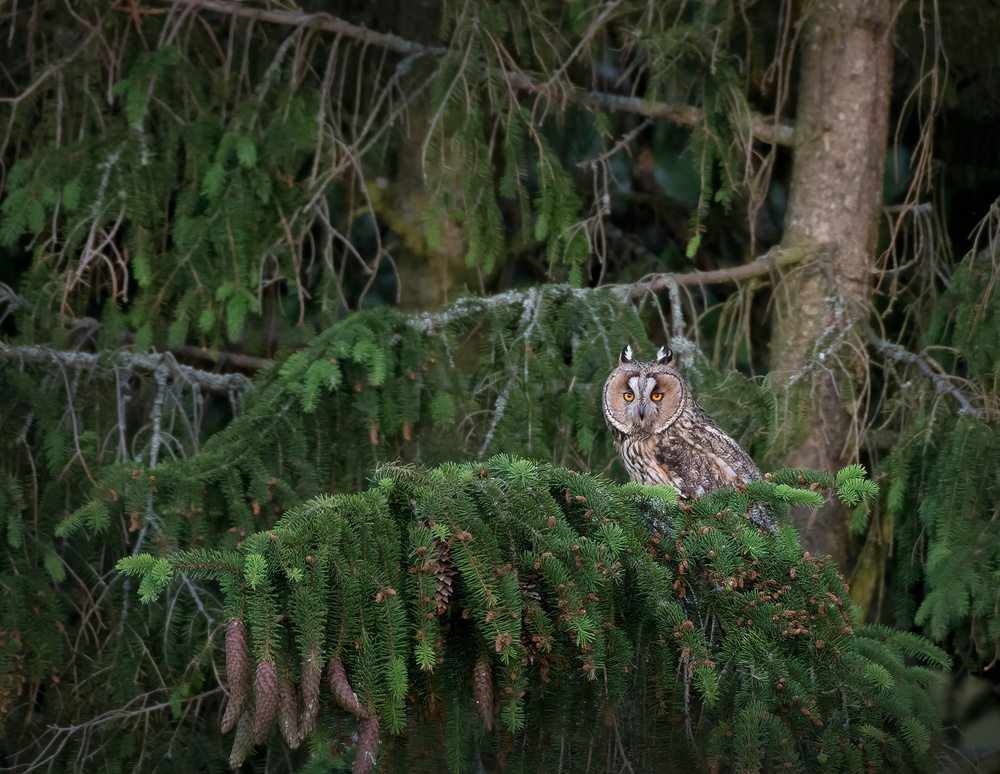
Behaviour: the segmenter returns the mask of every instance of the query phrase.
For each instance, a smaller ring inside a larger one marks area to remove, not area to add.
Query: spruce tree
[[[5,535],[0,596],[0,757],[17,771],[219,770],[246,755],[246,769],[295,770],[380,744],[379,765],[465,770],[474,761],[517,768],[657,768],[665,760],[707,769],[930,767],[941,737],[923,688],[950,659],[954,676],[986,674],[1000,647],[996,594],[998,566],[997,213],[983,193],[992,178],[987,63],[994,21],[969,3],[903,5],[883,35],[898,45],[893,117],[912,166],[886,185],[887,227],[868,305],[847,329],[833,325],[797,380],[778,382],[767,348],[775,290],[794,272],[826,272],[835,255],[779,244],[795,106],[797,35],[815,4],[669,1],[656,4],[440,2],[406,22],[391,5],[83,1],[66,5],[19,4],[0,10],[4,89],[0,100],[0,519]],[[646,356],[669,344],[700,401],[773,477],[745,493],[719,493],[684,510],[667,493],[627,486],[600,414],[600,386],[625,343]],[[759,537],[738,520],[751,497],[779,510],[815,507],[817,491],[852,511],[858,561],[848,579],[856,609],[830,561],[804,556],[792,530]],[[833,410],[850,418],[848,443],[879,487],[847,471],[782,471],[782,461]],[[814,390],[816,375],[832,374],[841,392],[823,402]],[[938,116],[960,142],[930,143]],[[349,620],[351,640],[330,628]]]

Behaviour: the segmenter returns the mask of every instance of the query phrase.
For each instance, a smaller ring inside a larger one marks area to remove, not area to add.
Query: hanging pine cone
[[[255,741],[259,744],[265,740],[273,724],[278,708],[279,692],[275,665],[273,661],[262,661],[257,667],[255,687],[256,691],[255,722]]]
[[[318,666],[320,655],[317,649],[303,666],[303,674],[301,684],[302,712],[298,722],[298,733],[300,741],[306,737],[311,731],[317,718],[319,703],[319,696],[322,672]]]
[[[450,555],[448,545],[437,537],[434,544],[437,553],[435,558],[431,563],[436,579],[436,585],[434,599],[437,614],[441,615],[446,611],[453,595],[453,586],[454,578],[457,573],[457,568],[454,561]]]
[[[368,715],[362,707],[358,698],[348,682],[343,663],[339,658],[334,657],[330,660],[327,670],[327,677],[331,690],[339,705],[345,710],[358,717],[362,717]]]
[[[253,714],[249,710],[242,713],[237,724],[229,761],[229,766],[235,770],[241,765],[252,748],[254,743],[254,721]]]
[[[482,723],[487,730],[493,730],[493,691],[492,670],[487,660],[482,659],[475,665],[473,673],[473,692],[477,705],[477,712]]]
[[[278,718],[279,728],[286,743],[291,748],[297,748],[300,742],[298,727],[298,721],[296,695],[294,686],[289,680],[278,684]]]
[[[226,631],[226,671],[230,694],[228,703],[221,722],[221,733],[228,733],[236,724],[245,706],[250,680],[250,662],[246,631],[243,622],[239,619],[232,619]]]
[[[358,731],[358,738],[356,758],[352,770],[352,774],[370,774],[374,767],[378,750],[380,729],[378,719],[373,716],[367,716],[360,721]]]

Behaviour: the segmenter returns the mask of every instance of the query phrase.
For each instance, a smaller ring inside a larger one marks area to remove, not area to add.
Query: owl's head
[[[687,388],[680,376],[670,365],[673,359],[672,351],[661,346],[653,362],[639,362],[634,360],[631,346],[626,346],[620,355],[618,367],[611,372],[605,384],[603,396],[604,415],[609,427],[627,435],[637,434],[648,435],[665,430],[674,422],[682,410]]]

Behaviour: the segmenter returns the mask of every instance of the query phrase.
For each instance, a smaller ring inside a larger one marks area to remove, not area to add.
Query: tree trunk
[[[859,426],[850,398],[860,394],[865,367],[862,327],[867,321],[881,203],[887,136],[892,60],[891,25],[893,0],[819,0],[805,16],[794,148],[794,166],[783,247],[792,248],[810,247],[817,259],[785,277],[778,290],[777,317],[772,342],[772,378],[776,386],[804,390],[812,405],[812,424],[806,439],[785,456],[787,465],[834,470],[857,458]],[[847,510],[835,504],[798,520],[806,550],[831,555],[844,567],[851,563]]]

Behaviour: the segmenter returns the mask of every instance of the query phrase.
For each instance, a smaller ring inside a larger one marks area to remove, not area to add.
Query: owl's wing
[[[662,476],[678,488],[684,497],[695,497],[723,487],[731,487],[761,478],[760,471],[743,449],[719,427],[715,421],[695,404],[694,410],[657,439],[653,454]]]
[[[683,457],[686,468],[684,488],[678,487],[682,495],[688,497],[698,496],[724,487],[736,487],[762,478],[760,470],[744,449],[709,416],[698,405],[694,414],[696,419],[677,440],[672,462],[678,464],[677,457]],[[765,505],[758,503],[752,506],[748,514],[754,524],[768,531],[775,531],[776,526]],[[683,448],[687,454],[679,455],[678,448]]]

